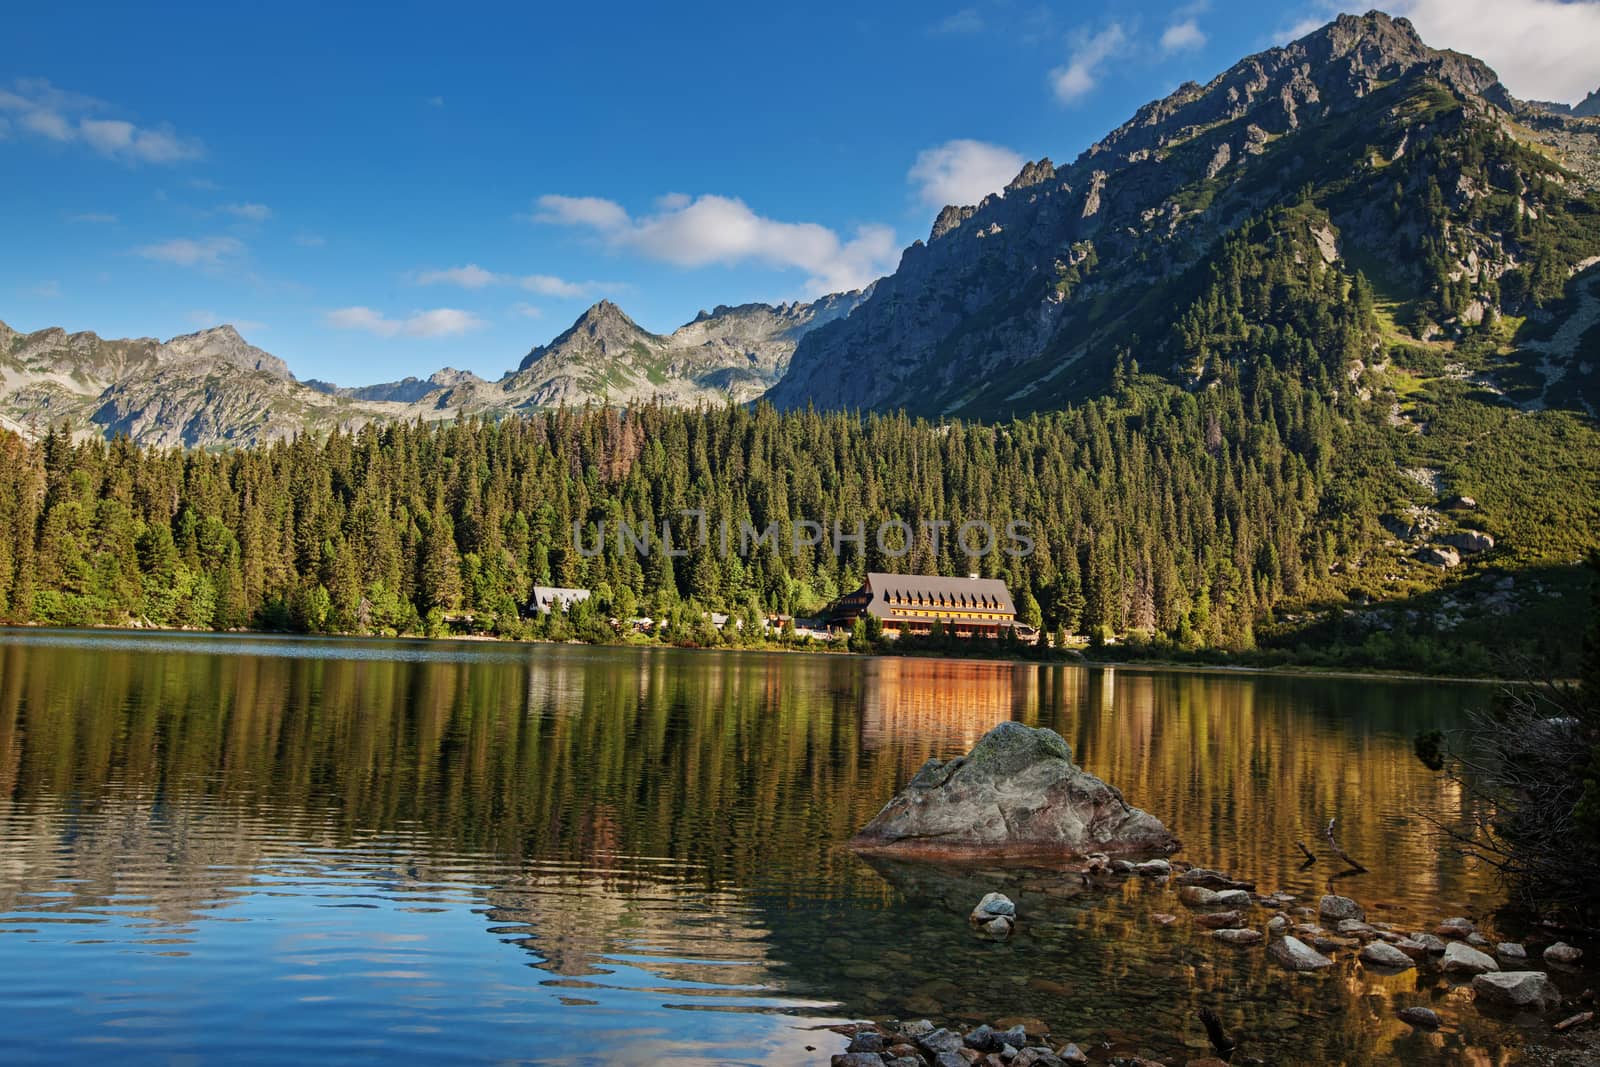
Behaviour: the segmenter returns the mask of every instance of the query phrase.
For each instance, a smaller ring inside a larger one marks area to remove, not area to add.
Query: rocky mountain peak
[[[226,324],[193,333],[174,337],[162,346],[162,355],[170,360],[187,362],[207,360],[220,361],[245,370],[261,371],[281,379],[292,379],[293,375],[283,360],[249,344],[232,325]]]
[[[1028,162],[1005,189],[1007,194],[1052,180],[1056,177],[1056,170],[1051,160],[1046,156],[1037,162]]]
[[[1600,88],[1587,95],[1584,100],[1572,107],[1570,113],[1576,117],[1600,117]]]

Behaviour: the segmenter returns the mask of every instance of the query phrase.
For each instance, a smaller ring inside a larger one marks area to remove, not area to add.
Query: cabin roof
[[[1004,582],[998,579],[945,577],[869,572],[863,587],[872,594],[868,610],[876,615],[885,616],[913,610],[973,611],[1015,615],[1014,602]]]

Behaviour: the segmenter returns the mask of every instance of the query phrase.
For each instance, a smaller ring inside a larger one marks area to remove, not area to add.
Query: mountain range
[[[259,444],[305,432],[357,428],[372,421],[452,418],[467,415],[494,417],[519,411],[607,402],[620,405],[656,400],[682,406],[754,401],[780,379],[799,340],[812,329],[850,313],[867,291],[830,295],[812,303],[721,305],[665,336],[646,332],[609,300],[596,304],[549,344],[536,347],[496,382],[449,367],[430,376],[359,387],[296,379],[282,360],[250,345],[229,324],[162,342],[152,338],[114,340],[52,328],[22,335],[0,322],[0,425],[32,437],[65,418],[81,431],[126,436],[143,445],[200,447]]]
[[[110,340],[53,329],[21,335],[0,324],[0,424],[29,433],[65,417],[81,429],[155,444],[200,447],[253,443],[378,420],[486,416],[588,402],[698,404],[770,400],[780,408],[903,410],[931,417],[999,418],[1058,407],[1104,392],[1127,362],[1191,389],[1248,362],[1250,330],[1293,328],[1275,304],[1270,275],[1255,294],[1215,289],[1240,258],[1291,264],[1315,257],[1379,309],[1384,335],[1337,370],[1360,393],[1377,389],[1366,368],[1388,362],[1395,347],[1426,353],[1496,403],[1593,409],[1600,400],[1600,296],[1589,282],[1600,253],[1600,92],[1574,107],[1517,101],[1481,60],[1427,46],[1407,20],[1376,13],[1341,17],[1296,42],[1243,59],[1204,85],[1189,83],[1147,106],[1067,165],[1030,161],[1007,187],[974,205],[948,205],[891,274],[866,289],[804,304],[720,306],[665,336],[649,333],[605,301],[494,382],[460,370],[357,388],[296,379],[282,361],[249,345],[229,326],[171,339]]]

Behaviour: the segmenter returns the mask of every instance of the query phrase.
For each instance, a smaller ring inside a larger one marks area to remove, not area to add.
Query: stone
[[[1508,971],[1495,973],[1481,973],[1474,977],[1472,985],[1477,1001],[1507,1007],[1539,1011],[1559,1008],[1562,1001],[1559,991],[1545,973],[1536,971]]]
[[[1496,947],[1495,954],[1502,959],[1518,961],[1527,959],[1527,953],[1525,948],[1522,944],[1501,942]]]
[[[886,1043],[882,1034],[874,1030],[862,1030],[855,1034],[847,1048],[847,1052],[858,1053],[879,1053],[885,1050]]]
[[[1415,939],[1406,938],[1393,942],[1393,947],[1404,953],[1413,960],[1423,960],[1429,958],[1430,950],[1427,945]]]
[[[1200,886],[1183,886],[1179,892],[1179,900],[1184,904],[1195,907],[1207,906],[1219,903],[1219,895],[1216,891]]]
[[[994,727],[964,756],[947,761],[929,760],[909,782],[850,843],[862,851],[892,850],[930,855],[1171,851],[1179,847],[1176,839],[1157,818],[1126,803],[1119,791],[1074,764],[1069,744],[1054,731],[1011,721]]]
[[[1436,935],[1428,933],[1416,933],[1412,935],[1411,940],[1424,946],[1428,952],[1436,954],[1443,953],[1447,946],[1446,942]]]
[[[1216,930],[1212,934],[1213,938],[1228,944],[1237,945],[1246,945],[1258,943],[1263,940],[1263,936],[1259,930],[1248,928],[1225,928]]]
[[[920,1019],[901,1025],[899,1029],[901,1034],[912,1040],[935,1031],[934,1023],[926,1019]]]
[[[1337,923],[1336,930],[1340,935],[1360,937],[1364,939],[1369,939],[1377,936],[1377,931],[1370,925],[1362,920],[1354,919],[1345,919]]]
[[[1333,966],[1333,961],[1293,936],[1286,936],[1280,940],[1273,942],[1268,951],[1280,965],[1291,971],[1313,971]]]
[[[1466,554],[1476,554],[1488,551],[1495,547],[1495,539],[1490,535],[1476,530],[1462,530],[1440,537],[1441,542]]]
[[[999,1032],[985,1024],[979,1026],[964,1036],[964,1042],[968,1048],[981,1052],[999,1051],[1005,1042],[1001,1038]]]
[[[1235,910],[1197,914],[1194,918],[1195,924],[1203,929],[1214,930],[1238,927],[1242,925],[1243,917],[1239,911]]]
[[[996,917],[1003,916],[1014,916],[1016,912],[1014,902],[1003,894],[996,892],[991,892],[982,897],[970,916],[972,922],[986,922]]]
[[[1468,944],[1481,949],[1490,945],[1488,939],[1478,932],[1472,932],[1465,939]]]
[[[1088,1056],[1074,1043],[1070,1042],[1057,1051],[1057,1055],[1066,1063],[1080,1065],[1090,1063]]]
[[[935,1054],[933,1063],[935,1067],[969,1067],[971,1061],[961,1053],[969,1051],[964,1049],[957,1052],[946,1051]]]
[[[1177,916],[1169,913],[1154,913],[1151,917],[1153,922],[1162,926],[1171,925],[1177,921]]]
[[[1476,974],[1499,971],[1499,965],[1493,958],[1461,941],[1449,943],[1440,966],[1448,974]]]
[[[1140,875],[1149,876],[1167,876],[1171,874],[1172,870],[1170,862],[1164,859],[1153,859],[1133,865],[1133,870]]]
[[[1019,1049],[1025,1046],[1028,1040],[1026,1028],[1020,1025],[1014,1025],[1001,1032],[1000,1036],[1004,1044]]]
[[[831,1058],[831,1067],[884,1067],[884,1061],[880,1056],[874,1053],[854,1053],[849,1052],[834,1054]]]
[[[1564,1032],[1579,1026],[1585,1025],[1594,1020],[1596,1014],[1592,1011],[1584,1011],[1555,1023],[1553,1029],[1558,1032]]]
[[[1275,916],[1268,921],[1267,928],[1268,933],[1273,936],[1280,936],[1285,933],[1289,925],[1289,921],[1287,916],[1280,914]]]
[[[937,1055],[944,1052],[954,1053],[964,1046],[963,1036],[944,1028],[938,1028],[915,1039],[917,1046],[930,1055]]]
[[[1249,892],[1240,889],[1231,889],[1217,892],[1213,903],[1230,906],[1250,905],[1252,901]]]
[[[1011,934],[1013,927],[1013,920],[1007,916],[997,916],[983,925],[982,929],[991,936],[1003,939]]]
[[[1475,926],[1471,921],[1463,917],[1445,919],[1435,929],[1434,933],[1441,938],[1459,938],[1463,939],[1475,931]]]
[[[1430,1008],[1414,1006],[1401,1009],[1397,1012],[1397,1017],[1402,1021],[1414,1027],[1431,1030],[1440,1028],[1440,1020],[1437,1014]]]
[[[1365,963],[1400,970],[1408,969],[1414,967],[1415,963],[1411,956],[1394,946],[1382,941],[1375,941],[1366,945],[1361,951],[1359,958]]]
[[[1176,881],[1181,885],[1201,886],[1216,890],[1234,889],[1252,891],[1255,887],[1255,883],[1236,880],[1224,873],[1211,869],[1195,867],[1189,869],[1178,875]]]
[[[1319,918],[1324,922],[1335,923],[1345,920],[1365,921],[1365,913],[1360,904],[1351,898],[1332,894],[1321,896],[1318,909]]]
[[[1134,864],[1124,859],[1119,858],[1111,860],[1110,865],[1111,870],[1115,873],[1123,875],[1131,874],[1135,872],[1136,868]]]
[[[1421,563],[1446,569],[1453,568],[1460,565],[1460,554],[1456,549],[1447,545],[1436,544],[1424,546],[1416,551],[1415,558]]]
[[[1562,965],[1572,965],[1577,963],[1583,955],[1582,950],[1562,942],[1558,942],[1545,949],[1542,955],[1547,963]]]
[[[1062,1067],[1063,1061],[1053,1052],[1046,1048],[1034,1047],[1030,1047],[1020,1050],[1011,1062],[1011,1067]]]

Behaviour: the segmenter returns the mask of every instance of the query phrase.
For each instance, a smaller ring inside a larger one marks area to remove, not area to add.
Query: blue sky
[[[940,205],[999,189],[1026,158],[1069,160],[1145,102],[1313,27],[1338,10],[1324,3],[1136,2],[1115,7],[994,0],[836,5],[423,5],[35,4],[9,10],[0,72],[0,319],[23,331],[56,324],[112,336],[171,336],[227,320],[299,374],[358,385],[456,365],[495,378],[602,296],[615,300],[647,328],[666,332],[714,304],[803,299],[891,271],[903,246],[925,235]],[[1518,96],[1575,100],[1600,84],[1600,0],[1402,0],[1389,10],[1410,14],[1430,43],[1480,54]]]

